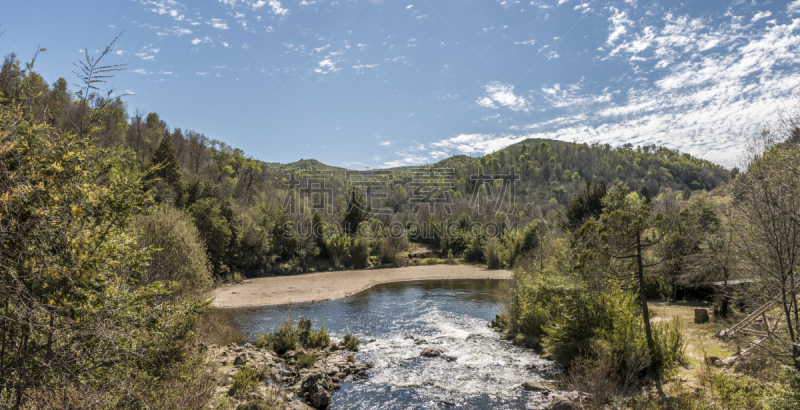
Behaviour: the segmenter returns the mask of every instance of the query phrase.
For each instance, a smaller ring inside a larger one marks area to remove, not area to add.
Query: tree
[[[359,227],[362,222],[367,220],[371,207],[365,203],[363,196],[357,193],[355,189],[350,191],[350,199],[345,210],[345,215],[343,221],[343,229],[345,233],[351,236],[355,236]]]
[[[145,286],[138,285],[151,251],[137,246],[135,233],[130,228],[131,219],[143,213],[153,200],[140,178],[130,178],[119,171],[125,160],[120,152],[98,147],[96,125],[105,107],[89,107],[80,134],[56,131],[48,124],[22,112],[18,104],[0,107],[0,357],[0,408],[20,408],[27,393],[34,387],[47,391],[66,387],[116,389],[126,378],[137,372],[158,383],[157,371],[167,371],[184,357],[180,346],[191,338],[192,321],[205,303],[172,299],[172,284],[160,282]],[[82,95],[90,95],[91,79],[87,79]]]
[[[596,185],[592,186],[592,181],[587,181],[584,191],[570,201],[565,212],[566,220],[562,226],[567,230],[573,231],[581,227],[586,220],[590,218],[598,218],[603,210],[602,201],[606,194],[606,184],[604,180],[600,180]]]
[[[163,181],[171,187],[175,194],[175,204],[181,204],[185,199],[185,190],[181,178],[180,163],[173,145],[171,136],[166,131],[160,142],[153,156],[151,162],[156,170],[148,175],[148,179],[158,178]]]
[[[789,339],[775,352],[787,363],[800,370],[800,312],[797,301],[800,280],[797,271],[800,260],[800,170],[800,149],[794,144],[779,145],[774,135],[765,131],[749,148],[749,162],[746,173],[738,176],[734,183],[734,204],[743,222],[734,226],[741,241],[743,256],[750,274],[756,279],[761,291],[760,298],[762,302],[777,297],[785,320]]]
[[[659,244],[670,231],[669,223],[662,213],[653,215],[649,206],[643,203],[636,192],[629,192],[628,185],[617,181],[602,200],[603,212],[598,220],[590,220],[572,237],[572,244],[579,252],[577,268],[586,276],[602,281],[612,279],[623,287],[635,289],[638,293],[647,344],[652,353],[656,348],[650,323],[646,291],[645,270],[660,264],[663,260],[648,263],[645,259],[645,251]]]

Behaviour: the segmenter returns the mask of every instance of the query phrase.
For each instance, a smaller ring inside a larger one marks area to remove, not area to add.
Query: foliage
[[[256,391],[262,375],[255,369],[245,366],[246,367],[241,367],[233,377],[233,382],[228,391],[228,395],[236,397],[243,397],[250,392]]]
[[[305,317],[301,318],[295,325],[290,315],[285,318],[284,323],[275,333],[259,333],[256,338],[255,345],[261,348],[266,347],[270,348],[280,355],[282,355],[291,350],[295,350],[298,347],[321,349],[327,347],[330,343],[330,338],[323,324],[319,330],[314,330],[309,319]]]
[[[154,249],[146,273],[142,279],[142,283],[150,283],[162,280],[169,280],[179,283],[181,292],[198,293],[209,290],[213,283],[210,265],[207,258],[205,245],[196,227],[183,213],[170,207],[164,207],[154,214],[136,217],[135,226],[142,232],[137,242],[142,246]]]
[[[357,338],[350,334],[346,334],[343,338],[342,343],[343,346],[349,351],[357,352],[359,349],[360,342]]]
[[[313,354],[306,354],[300,353],[297,357],[297,368],[301,369],[306,368],[313,368],[314,365],[317,359],[317,356]]]

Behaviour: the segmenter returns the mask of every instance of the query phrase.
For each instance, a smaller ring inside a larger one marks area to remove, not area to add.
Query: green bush
[[[369,265],[369,241],[366,239],[358,238],[354,238],[350,241],[349,256],[350,254],[349,263],[355,268],[364,268]]]
[[[312,368],[314,365],[318,357],[313,354],[304,354],[300,353],[302,354],[298,354],[297,361],[297,367],[301,369],[306,368]]]
[[[150,283],[160,280],[168,280],[180,283],[182,292],[201,292],[209,289],[212,285],[211,267],[206,254],[206,246],[194,224],[182,213],[169,206],[165,206],[155,214],[137,217],[135,225],[141,233],[138,243],[142,246],[155,248],[156,252],[152,253],[151,259],[143,283]]]
[[[670,369],[674,364],[686,362],[685,345],[683,338],[683,332],[682,325],[679,318],[675,317],[672,321],[655,323],[652,330],[655,344],[655,348],[652,354],[652,366],[657,369]]]
[[[488,238],[485,242],[482,248],[483,250],[484,259],[487,263],[489,269],[497,269],[502,268],[501,253],[501,246],[497,238]]]
[[[343,337],[342,344],[347,350],[351,351],[356,352],[359,350],[359,346],[361,342],[355,337],[350,334],[348,334]]]
[[[310,319],[303,317],[298,321],[297,330],[297,339],[301,346],[308,348],[322,349],[330,345],[330,339],[323,323],[318,331],[312,329]]]
[[[336,267],[341,266],[342,262],[348,257],[349,251],[349,244],[350,240],[346,235],[332,234],[325,242],[325,247],[328,254]]]
[[[294,350],[299,347],[318,349],[322,349],[330,345],[330,339],[323,323],[319,330],[314,330],[311,326],[311,321],[305,317],[301,318],[295,326],[290,315],[285,320],[281,328],[276,333],[259,333],[256,338],[255,345],[260,348],[270,348],[278,354],[282,355],[291,350]]]
[[[474,262],[477,263],[485,261],[484,256],[482,245],[482,241],[480,235],[471,236],[468,240],[466,248],[464,252],[465,254],[465,259],[470,262]]]
[[[261,379],[261,374],[256,370],[249,367],[241,367],[233,377],[233,383],[228,391],[229,396],[240,397],[249,392],[257,390],[259,382]]]

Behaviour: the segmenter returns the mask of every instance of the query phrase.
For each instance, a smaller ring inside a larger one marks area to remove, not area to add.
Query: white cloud
[[[389,146],[393,143],[390,141],[384,141],[379,143],[380,146]]]
[[[210,74],[207,72],[196,72],[197,75],[204,76]]]
[[[412,5],[409,5],[405,7],[407,8],[405,9],[409,9],[415,6]],[[800,1],[800,0],[797,0],[799,1]]]
[[[126,89],[125,92],[125,94],[130,95],[136,95],[136,93],[134,91]]]
[[[527,102],[524,97],[520,96],[514,95],[514,86],[494,81],[486,85],[485,88],[487,95],[481,98],[476,101],[479,105],[488,108],[498,108],[497,105],[503,106],[515,111],[528,111]]]
[[[627,11],[619,11],[617,8],[611,7],[609,9],[615,14],[609,18],[612,23],[609,36],[606,42],[610,45],[613,45],[617,39],[624,35],[627,31],[627,26],[634,24],[627,16]]]
[[[274,14],[284,16],[288,14],[289,10],[282,7],[280,2],[276,0],[269,0],[268,4],[271,7]]]
[[[516,43],[514,44],[523,45],[534,45],[536,41],[535,39],[530,39],[532,40],[514,42]]]
[[[761,12],[757,12],[751,20],[751,22],[755,22],[764,18],[770,17],[773,13],[770,11],[759,11]]]
[[[641,33],[640,38],[648,37],[658,58],[653,63],[669,58],[672,62],[661,67],[662,73],[652,81],[621,81],[617,90],[607,87],[600,92],[586,92],[582,82],[565,86],[557,84],[540,89],[550,119],[510,129],[516,133],[478,134],[465,134],[428,144],[434,149],[473,155],[484,154],[528,138],[541,138],[618,145],[624,142],[640,145],[653,143],[692,154],[730,167],[735,165],[749,136],[757,132],[760,126],[774,117],[776,110],[800,97],[800,71],[786,68],[800,66],[800,55],[794,52],[800,45],[800,18],[783,25],[768,26],[759,32],[752,32],[750,27],[733,24],[716,27],[708,27],[691,19],[668,16],[662,29],[652,28],[652,35]],[[478,104],[500,106],[497,101],[487,96]],[[637,48],[631,46],[620,52],[632,54]]]
[[[787,12],[790,14],[800,12],[800,0],[796,0],[791,3],[787,5]]]
[[[141,74],[147,74],[147,71],[144,69],[140,69],[142,68],[138,69],[131,70],[131,72]]]
[[[211,24],[214,28],[226,30],[228,28],[227,24],[220,19],[213,18],[208,24]]]
[[[209,37],[207,36],[201,39],[199,38],[196,38],[190,41],[194,45],[196,45],[201,43],[205,43],[212,42],[212,39]]]

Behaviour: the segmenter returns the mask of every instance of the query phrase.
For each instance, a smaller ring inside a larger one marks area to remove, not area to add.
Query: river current
[[[359,361],[374,363],[367,382],[344,382],[333,395],[331,409],[538,409],[548,400],[540,394],[523,391],[519,386],[524,381],[552,381],[554,365],[530,350],[518,348],[503,340],[487,324],[501,309],[500,293],[508,280],[444,280],[407,282],[379,285],[347,298],[327,301],[249,309],[241,309],[231,312],[235,325],[254,337],[258,332],[275,331],[290,314],[295,319],[308,316],[316,327],[323,323],[333,339],[339,339],[349,332],[364,342],[356,355]],[[454,362],[438,358],[422,358],[419,353],[426,347],[435,348],[457,358]]]

